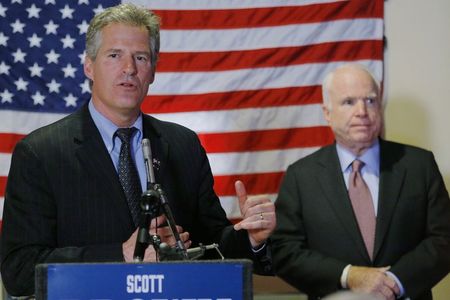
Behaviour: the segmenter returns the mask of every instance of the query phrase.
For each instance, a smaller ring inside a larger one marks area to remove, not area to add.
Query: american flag
[[[383,0],[359,0],[349,1],[315,0],[133,0],[129,1],[152,10],[162,17],[161,52],[156,77],[142,106],[143,112],[187,126],[197,132],[208,154],[215,180],[215,189],[230,219],[238,219],[240,215],[234,192],[234,180],[239,179],[245,182],[249,194],[266,194],[275,199],[281,177],[289,164],[333,141],[333,136],[322,115],[320,83],[326,73],[344,62],[355,61],[366,65],[379,80],[383,80]],[[34,129],[55,121],[77,109],[90,98],[89,85],[83,73],[84,39],[89,21],[94,14],[120,1],[11,0],[0,2],[0,208],[2,212],[5,189],[12,151],[17,141]]]

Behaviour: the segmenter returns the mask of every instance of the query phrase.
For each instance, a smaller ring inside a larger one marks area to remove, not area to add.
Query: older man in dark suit
[[[3,281],[8,292],[13,295],[29,295],[34,293],[34,268],[37,263],[69,262],[132,261],[139,220],[139,200],[141,191],[146,188],[145,166],[140,141],[145,137],[151,139],[151,149],[156,162],[156,181],[163,187],[177,223],[181,239],[187,247],[200,244],[218,243],[221,251],[226,258],[249,258],[254,260],[256,270],[264,272],[271,268],[265,255],[265,243],[275,226],[274,204],[266,197],[247,197],[242,181],[235,184],[243,217],[242,221],[234,226],[230,224],[213,189],[213,179],[207,157],[195,133],[179,125],[161,121],[141,113],[140,106],[153,80],[159,49],[159,18],[149,11],[125,4],[107,9],[92,20],[87,33],[85,73],[91,82],[92,100],[79,111],[53,124],[35,131],[18,143],[14,151],[6,191],[3,220],[1,269]],[[175,242],[168,227],[157,227],[162,240],[173,246]],[[156,261],[155,249],[148,247],[144,254],[143,261]],[[154,221],[149,229],[154,234],[157,225]],[[158,218],[159,226],[164,218]]]
[[[335,135],[336,143],[325,147],[291,165],[284,178],[276,204],[276,212],[278,224],[273,236],[273,257],[276,274],[314,299],[319,298],[343,288],[376,295],[382,299],[408,298],[415,299],[432,299],[431,288],[447,274],[450,268],[450,200],[441,175],[431,152],[414,147],[383,140],[379,137],[382,126],[382,105],[379,85],[369,71],[357,64],[347,64],[338,68],[326,77],[323,84],[324,114]]]

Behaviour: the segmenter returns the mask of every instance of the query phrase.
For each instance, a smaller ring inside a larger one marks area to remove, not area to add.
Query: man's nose
[[[136,74],[136,70],[137,70],[135,61],[133,57],[126,57],[124,63],[123,72],[128,75],[132,75]]]
[[[366,115],[367,113],[367,105],[365,101],[365,99],[358,99],[357,103],[356,104],[356,110],[358,115]]]

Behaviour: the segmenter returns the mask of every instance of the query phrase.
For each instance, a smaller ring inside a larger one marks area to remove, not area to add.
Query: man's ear
[[[87,78],[89,78],[92,82],[93,80],[94,74],[93,65],[93,61],[87,56],[85,57],[84,68],[84,72]]]
[[[324,104],[321,105],[325,120],[326,120],[329,125],[330,122],[330,110],[328,106]]]
[[[152,67],[151,74],[150,84],[152,84],[154,82],[155,76],[156,67]]]

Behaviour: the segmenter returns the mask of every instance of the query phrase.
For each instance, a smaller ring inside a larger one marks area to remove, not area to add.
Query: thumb
[[[246,203],[247,197],[247,193],[245,187],[245,186],[242,181],[238,180],[235,183],[235,187],[236,195],[238,199],[239,206],[241,211],[241,214],[244,215],[244,210],[243,212],[245,201]]]

